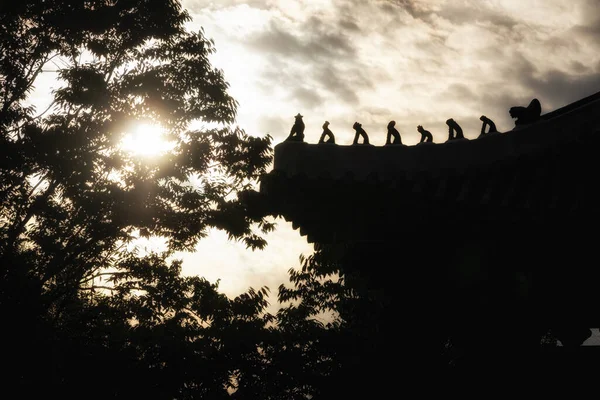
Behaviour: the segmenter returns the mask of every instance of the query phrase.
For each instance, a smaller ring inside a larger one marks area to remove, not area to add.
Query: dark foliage
[[[236,384],[236,379],[262,369],[266,359],[260,343],[269,339],[272,316],[265,313],[267,288],[252,290],[232,300],[219,293],[216,286],[198,277],[181,277],[180,262],[170,258],[174,251],[191,250],[212,226],[226,231],[233,240],[242,240],[249,248],[261,248],[266,244],[259,232],[268,232],[274,226],[257,213],[251,214],[241,195],[254,186],[271,161],[270,137],[255,137],[234,126],[237,103],[228,94],[222,71],[211,67],[208,56],[216,50],[202,32],[188,32],[183,25],[190,19],[178,1],[42,0],[0,3],[0,226],[0,306],[5,369],[3,391],[20,398],[31,398],[37,394],[67,398],[224,398]],[[171,146],[155,158],[141,158],[121,148],[122,138],[139,122],[160,123]],[[54,74],[58,80],[48,108],[39,110],[29,102],[40,74]],[[169,247],[164,254],[138,254],[130,245],[139,238],[162,237]],[[210,123],[211,128],[189,130],[191,121]]]

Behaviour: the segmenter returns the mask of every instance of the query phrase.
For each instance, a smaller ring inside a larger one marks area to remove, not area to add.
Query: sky
[[[598,0],[517,0],[513,1],[487,0],[389,0],[306,0],[302,1],[268,0],[239,1],[184,0],[183,4],[193,17],[192,29],[204,27],[206,35],[214,39],[217,52],[211,61],[222,70],[231,86],[231,93],[240,103],[238,122],[246,131],[260,135],[269,134],[278,142],[286,137],[297,113],[304,114],[306,142],[318,142],[324,120],[328,120],[339,144],[350,144],[353,138],[352,123],[361,122],[374,144],[384,144],[387,122],[394,120],[405,144],[415,144],[421,136],[415,129],[418,124],[431,131],[436,142],[447,139],[446,119],[453,118],[462,126],[467,137],[477,137],[481,126],[479,117],[484,114],[493,119],[501,132],[515,126],[507,111],[513,105],[527,105],[533,97],[539,98],[544,113],[600,90],[600,5]]]
[[[236,124],[252,135],[272,135],[274,146],[286,138],[297,114],[302,113],[306,125],[305,142],[317,143],[326,119],[339,144],[350,144],[354,136],[353,122],[360,122],[374,145],[384,145],[388,121],[395,120],[404,144],[412,145],[420,141],[417,124],[432,132],[434,142],[444,142],[448,135],[446,120],[451,117],[460,124],[466,138],[476,138],[480,133],[482,113],[492,119],[500,132],[512,129],[514,124],[507,111],[511,106],[528,104],[534,97],[540,100],[543,114],[600,90],[600,0],[226,0],[183,0],[183,5],[193,18],[189,25],[192,30],[204,29],[205,35],[214,40],[216,51],[211,58],[213,65],[223,70],[231,94],[239,103]],[[199,244],[195,253],[184,255],[184,273],[203,276],[213,282],[219,279],[221,291],[233,297],[252,287],[268,286],[275,296],[280,283],[288,283],[288,269],[300,267],[299,256],[311,254],[313,246],[284,220],[277,220],[278,228],[267,236],[268,247],[260,251],[249,251],[240,243],[230,242],[222,232],[215,231]]]
[[[206,36],[213,39],[217,50],[210,61],[223,70],[232,95],[239,103],[237,123],[250,134],[272,136],[274,146],[287,138],[297,112],[304,115],[306,142],[317,143],[326,119],[339,144],[350,144],[354,136],[352,124],[358,120],[368,132],[372,145],[384,145],[389,120],[395,120],[404,144],[411,145],[420,141],[417,124],[432,132],[434,142],[444,142],[448,135],[446,120],[451,117],[461,124],[466,138],[477,138],[481,128],[480,115],[491,117],[500,132],[512,129],[514,124],[507,111],[512,105],[526,106],[537,97],[546,113],[600,90],[600,0],[250,0],[183,0],[184,6],[193,17],[190,29],[204,29]],[[269,286],[274,295],[280,283],[287,283],[288,269],[299,267],[298,255],[312,253],[312,246],[284,221],[278,219],[278,229],[266,238],[270,244],[264,251],[250,252],[217,233],[199,245],[198,252],[186,257],[186,272],[221,279],[221,289],[233,295],[252,287]],[[600,335],[594,329],[594,336],[585,344],[600,344]],[[210,250],[223,247],[227,249],[227,256]]]
[[[395,120],[404,144],[416,144],[420,138],[415,126],[422,125],[433,134],[434,142],[444,142],[448,135],[446,120],[451,117],[461,124],[466,138],[476,138],[480,131],[482,113],[492,119],[500,132],[512,129],[514,124],[507,111],[513,105],[527,106],[533,98],[539,98],[543,114],[600,90],[600,4],[598,0],[253,0],[184,0],[183,4],[194,19],[188,26],[193,30],[203,28],[206,36],[214,40],[216,52],[211,59],[213,65],[223,70],[232,95],[239,103],[237,122],[246,132],[255,135],[271,135],[275,146],[287,137],[297,112],[304,115],[306,142],[317,143],[326,119],[339,144],[351,144],[354,134],[352,124],[358,120],[368,132],[372,145],[384,145],[388,121]],[[186,271],[221,279],[221,289],[232,294],[267,284],[275,294],[278,284],[287,282],[287,269],[300,266],[298,256],[312,252],[312,246],[284,221],[278,220],[278,229],[267,237],[269,244],[264,251],[250,252],[217,234],[200,244],[197,253],[189,256]],[[228,257],[210,250],[225,245]]]

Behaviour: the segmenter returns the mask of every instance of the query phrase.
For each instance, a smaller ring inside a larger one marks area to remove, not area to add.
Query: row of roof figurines
[[[538,121],[541,115],[541,105],[538,99],[534,98],[527,107],[519,106],[510,107],[509,112],[510,116],[515,119],[516,126],[528,124]],[[289,135],[285,141],[290,141],[303,142],[305,137],[304,133],[305,125],[302,119],[302,115],[299,112],[295,117],[295,122],[292,127]],[[395,121],[393,120],[387,124],[387,135],[385,145],[403,145],[399,131],[395,127]],[[459,139],[465,139],[462,128],[455,120],[451,118],[446,121],[449,129],[448,141]],[[363,139],[362,144],[366,145],[370,144],[368,135],[359,122],[354,122],[353,127],[355,134],[352,145],[359,145],[359,138]],[[495,123],[484,115],[479,118],[482,122],[480,137],[498,132],[496,128]],[[326,120],[322,127],[323,131],[318,142],[320,144],[326,143],[335,144],[335,136],[329,128],[329,122]],[[417,125],[417,131],[422,135],[419,144],[424,143],[433,143],[433,138],[431,132],[427,131],[421,125]]]

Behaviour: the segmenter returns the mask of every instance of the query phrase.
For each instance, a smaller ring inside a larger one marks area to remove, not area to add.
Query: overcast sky
[[[445,120],[452,117],[461,125],[467,138],[475,138],[480,132],[482,113],[494,120],[499,131],[507,131],[515,126],[507,111],[513,105],[527,105],[532,98],[538,98],[545,113],[600,90],[600,0],[301,0],[296,1],[276,0],[184,0],[183,4],[193,17],[190,29],[203,27],[207,36],[214,39],[217,52],[212,58],[213,64],[223,70],[233,95],[240,104],[237,123],[252,135],[272,135],[275,145],[286,138],[297,113],[304,114],[306,141],[317,143],[326,119],[339,144],[350,144],[354,135],[352,123],[359,121],[369,134],[372,144],[384,145],[388,121],[395,120],[404,144],[416,144],[421,136],[415,128],[419,123],[432,132],[435,142],[443,142],[448,136]],[[280,283],[287,283],[288,268],[299,266],[298,255],[310,253],[312,248],[289,224],[280,221],[278,230],[268,237],[269,245],[265,251],[251,252],[217,234],[200,244],[198,253],[186,257],[186,272],[203,275],[212,280],[221,278],[221,288],[232,296],[252,287],[269,286],[274,294]],[[227,248],[226,252],[213,250]]]
[[[600,90],[600,2],[596,0],[395,0],[306,0],[302,1],[268,0],[241,1],[231,0],[184,0],[184,4],[194,18],[192,29],[203,26],[207,36],[214,39],[217,51],[213,63],[223,69],[231,87],[231,93],[240,103],[238,123],[250,133],[261,135],[268,133],[278,142],[288,134],[296,113],[304,115],[307,142],[317,142],[326,119],[340,144],[350,144],[353,138],[352,122],[360,121],[374,144],[384,144],[387,122],[394,120],[405,144],[415,144],[420,137],[415,127],[420,124],[432,132],[436,143],[447,139],[446,119],[453,118],[464,128],[466,138],[479,135],[481,114],[492,118],[501,132],[515,126],[507,112],[511,105],[527,105],[534,96],[540,99],[544,113]]]

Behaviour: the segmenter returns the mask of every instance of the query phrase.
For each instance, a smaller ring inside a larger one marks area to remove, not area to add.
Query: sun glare
[[[145,156],[156,156],[173,148],[173,144],[165,140],[162,127],[158,125],[143,123],[138,125],[134,128],[133,132],[128,134],[123,138],[121,148],[124,150],[136,155]]]

